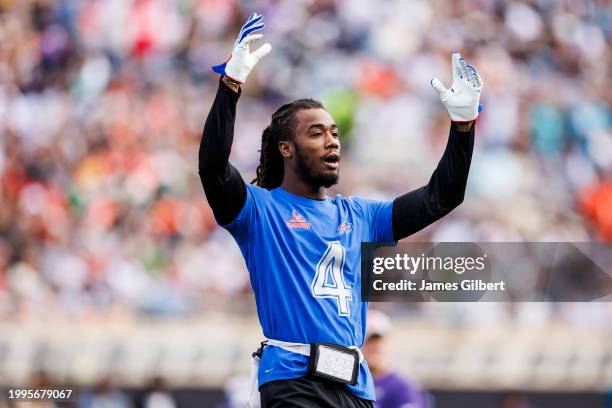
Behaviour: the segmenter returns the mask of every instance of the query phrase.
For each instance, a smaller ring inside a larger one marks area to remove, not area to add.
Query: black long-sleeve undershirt
[[[236,107],[240,94],[233,91],[220,81],[218,90],[205,124],[199,151],[199,174],[208,201],[218,222],[224,225],[234,220],[244,205],[246,198],[246,187],[244,181],[236,168],[228,162],[233,141]]]
[[[474,126],[467,132],[460,132],[455,124],[451,124],[449,139],[446,149],[437,167],[427,185],[396,198],[393,203],[392,215],[393,239],[398,240],[411,235],[446,215],[463,201],[474,143]],[[246,185],[240,174],[228,161],[232,145],[237,102],[239,98],[239,93],[235,93],[220,81],[218,91],[206,121],[199,151],[199,174],[209,203],[218,222],[228,224],[236,218],[246,200]]]
[[[455,123],[451,123],[449,138],[445,151],[436,169],[433,173],[427,185],[400,196],[394,200],[392,213],[393,235],[394,240],[399,240],[413,234],[441,218],[462,203],[466,187],[474,143],[474,126],[467,132],[460,132]]]

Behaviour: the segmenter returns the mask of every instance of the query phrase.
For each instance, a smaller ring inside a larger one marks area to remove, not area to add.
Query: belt
[[[290,352],[292,352],[306,356],[310,356],[311,348],[310,344],[298,343],[288,342],[271,339],[266,340],[267,345],[275,346]],[[364,357],[361,351],[358,347],[354,346],[349,346],[348,348],[356,350],[359,356],[359,360],[360,364],[363,361]]]

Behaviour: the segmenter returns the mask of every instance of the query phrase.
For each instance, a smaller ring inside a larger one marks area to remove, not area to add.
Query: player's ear
[[[292,142],[288,141],[280,141],[278,145],[281,156],[288,159],[292,158],[294,151],[294,146]]]

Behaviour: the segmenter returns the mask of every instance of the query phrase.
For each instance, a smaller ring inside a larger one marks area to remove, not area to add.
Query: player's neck
[[[290,193],[296,195],[303,197],[308,198],[319,200],[324,200],[326,197],[326,190],[323,186],[317,187],[307,183],[295,176],[293,173],[287,172],[281,184],[281,188]]]

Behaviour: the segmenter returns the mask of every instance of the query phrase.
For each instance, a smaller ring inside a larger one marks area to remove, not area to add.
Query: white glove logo
[[[452,121],[468,122],[476,119],[480,111],[479,101],[483,83],[482,79],[474,67],[468,64],[458,52],[452,54],[452,60],[453,82],[450,89],[446,89],[437,78],[432,79],[431,83],[432,87],[436,90],[449,113]]]
[[[242,28],[234,45],[230,58],[224,63],[212,67],[213,71],[222,75],[226,76],[239,83],[244,83],[247,77],[255,65],[266,55],[273,49],[269,43],[263,45],[251,54],[249,47],[250,43],[263,37],[263,34],[250,34],[256,31],[260,30],[265,26],[262,22],[263,16],[256,13],[252,13]]]

